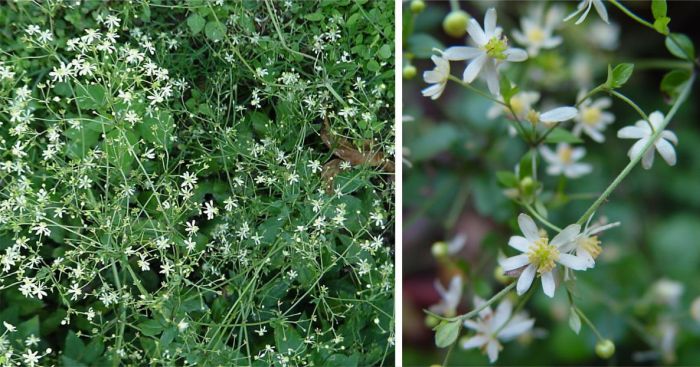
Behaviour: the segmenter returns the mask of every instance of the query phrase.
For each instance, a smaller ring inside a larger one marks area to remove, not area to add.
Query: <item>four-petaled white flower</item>
[[[462,295],[462,280],[461,276],[454,276],[451,280],[448,289],[445,289],[439,280],[435,279],[434,285],[441,298],[440,302],[430,307],[430,310],[435,313],[449,317],[455,316],[457,308],[460,302]]]
[[[440,55],[432,55],[431,60],[435,63],[435,67],[433,70],[425,71],[423,75],[425,82],[431,84],[430,86],[422,90],[423,97],[429,97],[434,100],[438,99],[444,91],[450,74],[450,68],[449,61]]]
[[[483,30],[476,20],[470,18],[467,30],[476,47],[454,46],[444,51],[443,56],[451,61],[460,60],[472,60],[467,66],[463,74],[463,82],[470,83],[481,73],[486,81],[490,92],[496,96],[500,95],[498,68],[504,61],[515,62],[520,62],[527,59],[527,51],[517,48],[510,48],[506,37],[502,35],[502,29],[496,26],[497,15],[494,7],[486,11]]]
[[[605,141],[605,137],[602,133],[608,125],[615,121],[615,116],[611,113],[603,110],[609,108],[612,102],[610,98],[604,97],[594,101],[587,99],[579,105],[578,113],[575,118],[576,124],[572,131],[574,135],[579,136],[583,132],[596,142],[601,143]],[[579,99],[585,95],[585,91],[579,94]]]
[[[651,140],[654,133],[660,129],[664,121],[664,115],[658,111],[650,113],[648,121],[640,120],[636,122],[634,126],[627,126],[619,130],[617,134],[618,138],[629,139],[640,139],[628,150],[628,155],[631,160],[642,154],[642,150],[647,143]],[[675,150],[672,144],[678,145],[678,138],[671,130],[664,130],[656,139],[653,143],[655,149],[648,149],[642,158],[642,165],[644,169],[651,169],[654,159],[654,150],[657,150],[662,157],[668,164],[672,166],[676,164],[676,155]]]
[[[588,263],[583,259],[569,253],[562,253],[561,249],[577,238],[582,227],[576,223],[566,227],[550,241],[545,231],[541,233],[532,218],[525,214],[519,214],[518,221],[520,228],[525,237],[519,236],[511,236],[508,245],[522,252],[522,254],[500,260],[500,264],[507,273],[525,267],[519,277],[516,287],[518,295],[524,294],[530,287],[536,275],[540,275],[544,293],[549,297],[553,297],[556,286],[553,272],[557,263],[574,270],[584,270],[588,269]]]
[[[520,22],[522,31],[518,30],[513,31],[513,38],[522,45],[527,47],[528,54],[532,57],[539,55],[540,49],[550,49],[556,47],[561,44],[562,40],[561,36],[555,36],[552,34],[554,29],[561,21],[562,16],[559,7],[553,6],[544,15],[544,5],[534,7],[530,15],[522,18]]]
[[[586,154],[585,147],[572,148],[568,143],[559,143],[554,153],[549,147],[543,145],[540,149],[540,151],[544,159],[548,163],[547,172],[550,175],[563,175],[570,178],[577,178],[589,173],[592,171],[592,165],[585,163],[577,163]]]
[[[587,16],[592,6],[594,6],[599,15],[604,22],[609,23],[607,11],[603,3],[603,0],[582,0],[578,5],[577,10],[571,14],[567,16],[564,20],[565,22],[571,19],[583,11],[583,13],[575,23],[575,24],[579,24],[583,22]]]
[[[465,349],[479,348],[487,354],[491,363],[495,362],[502,347],[500,340],[505,342],[513,339],[518,336],[531,330],[534,325],[535,320],[530,318],[523,312],[512,315],[513,309],[513,305],[510,300],[504,299],[499,305],[494,313],[489,306],[480,311],[477,320],[465,320],[464,325],[468,328],[473,330],[477,333],[463,342],[461,346]],[[475,296],[474,303],[475,308],[482,307],[485,301]]]

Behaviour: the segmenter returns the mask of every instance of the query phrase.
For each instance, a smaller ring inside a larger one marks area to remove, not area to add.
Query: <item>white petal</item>
[[[445,84],[435,84],[431,86],[422,90],[422,92],[423,96],[427,97],[431,97],[431,99],[435,100],[439,98],[443,92],[445,88]]]
[[[563,265],[574,270],[586,270],[589,266],[589,262],[584,258],[569,254],[560,254],[558,262]]]
[[[428,70],[430,71],[425,71],[423,74],[423,78],[425,82],[431,84],[439,83],[443,80],[443,75],[439,72],[435,70]]]
[[[550,163],[553,162],[558,162],[559,158],[557,154],[553,152],[550,148],[544,145],[542,145],[540,149],[540,152],[545,160]]]
[[[465,349],[479,348],[486,344],[488,342],[488,338],[486,336],[482,335],[477,335],[473,337],[468,339],[462,343],[462,348]]]
[[[655,144],[657,150],[662,157],[670,166],[674,166],[676,163],[676,154],[673,145],[667,141],[663,139],[659,139]]]
[[[643,148],[648,141],[650,139],[646,138],[645,138],[638,140],[630,149],[628,153],[628,157],[632,160],[637,157],[641,155],[642,151]]]
[[[531,329],[534,325],[535,320],[531,319],[517,320],[514,317],[513,320],[506,325],[498,334],[498,338],[505,340],[511,339],[524,333]]]
[[[607,11],[604,5],[602,0],[593,0],[593,5],[595,6],[596,10],[603,21],[604,21],[609,24],[608,16]]]
[[[552,271],[548,271],[550,272],[543,273],[541,276],[541,281],[544,293],[551,298],[554,296],[555,289],[556,287],[554,277]]]
[[[661,137],[671,142],[676,145],[678,144],[678,139],[676,135],[672,131],[668,130],[664,130],[661,134]]]
[[[617,137],[624,139],[640,139],[648,136],[648,132],[643,130],[636,126],[627,126],[620,129],[617,133]]]
[[[510,48],[504,51],[504,55],[506,56],[506,60],[510,62],[520,62],[524,61],[528,58],[528,54],[525,50],[517,48]]]
[[[497,341],[496,340],[492,340],[488,342],[487,347],[487,352],[489,359],[490,363],[494,363],[498,359],[499,349],[499,345]]]
[[[463,74],[463,80],[467,83],[471,83],[476,77],[481,70],[488,58],[486,54],[482,54],[470,62],[465,70]]]
[[[559,122],[569,120],[574,118],[578,114],[578,110],[574,107],[570,107],[560,107],[541,114],[540,117],[540,121],[547,123]]]
[[[522,213],[518,217],[518,223],[520,228],[522,232],[529,241],[533,242],[540,239],[539,231],[533,219],[526,214]]]
[[[522,255],[518,255],[499,260],[499,264],[501,265],[504,271],[511,271],[519,268],[528,264],[529,260],[528,255],[524,254],[520,254]]]
[[[561,44],[563,40],[562,37],[556,36],[547,39],[543,41],[542,47],[548,49],[553,48]]]
[[[525,35],[520,32],[519,30],[514,30],[512,34],[513,37],[516,41],[517,42],[522,45],[526,45],[528,44],[528,40],[525,36]]]
[[[481,331],[482,328],[480,324],[471,320],[465,320],[464,322],[464,326],[467,328],[477,331]]]
[[[500,96],[500,87],[496,64],[494,60],[489,59],[486,63],[484,70],[484,76],[486,80],[489,91],[496,97]]]
[[[578,178],[591,172],[592,172],[592,165],[585,163],[577,163],[571,164],[565,169],[565,175],[570,178]]]
[[[535,266],[531,264],[531,265],[527,266],[520,276],[517,283],[516,288],[517,294],[520,295],[524,294],[531,286],[535,276],[536,270]]]
[[[447,48],[443,53],[443,56],[448,60],[454,61],[461,60],[468,60],[476,57],[485,52],[478,48],[473,47],[459,46]]]
[[[654,149],[649,149],[644,155],[642,159],[642,164],[643,168],[648,170],[652,167],[654,159]]]
[[[497,16],[495,8],[489,8],[486,13],[484,21],[484,30],[487,37],[494,37],[496,30],[496,26]]]
[[[595,141],[599,143],[601,143],[605,141],[605,136],[595,129],[584,126],[583,129],[586,133],[590,137]]]
[[[664,119],[664,115],[659,111],[655,111],[650,114],[649,115],[649,121],[655,129],[658,129],[662,124]]]
[[[591,8],[591,0],[587,0],[585,1],[588,5],[585,11],[582,15],[575,23],[577,25],[583,22],[587,16]],[[583,5],[584,3],[585,2],[580,3]]]
[[[508,299],[504,299],[498,306],[491,322],[492,329],[496,330],[502,327],[510,318],[512,313],[513,307],[512,303]]]
[[[488,41],[488,39],[478,22],[473,18],[468,21],[467,31],[472,39],[473,39],[477,46],[481,46],[485,45]]]
[[[577,148],[573,148],[571,152],[571,158],[573,161],[577,161],[584,157],[586,153],[586,152],[585,148],[579,147]]]
[[[571,224],[565,228],[553,238],[550,244],[558,248],[572,241],[577,237],[580,232],[581,226],[577,224]]]
[[[611,99],[607,97],[603,97],[596,100],[591,104],[592,107],[596,107],[600,109],[605,109],[611,106],[612,105],[612,101]]]
[[[526,238],[521,236],[512,236],[509,240],[508,245],[522,252],[527,252],[532,243],[532,241],[530,241]]]

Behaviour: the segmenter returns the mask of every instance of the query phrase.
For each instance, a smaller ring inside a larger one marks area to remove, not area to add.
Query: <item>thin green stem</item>
[[[666,70],[681,69],[691,71],[693,68],[693,64],[687,61],[682,60],[670,59],[649,59],[645,60],[634,60],[629,63],[633,63],[635,70],[652,69],[662,69]]]
[[[639,23],[654,30],[655,31],[657,31],[651,23],[645,20],[638,16],[628,9],[623,5],[616,0],[609,0],[610,4],[611,3],[618,8],[624,13]]]
[[[492,304],[499,300],[506,295],[516,286],[517,282],[513,280],[513,282],[500,291],[480,306],[469,312],[454,319],[460,319],[463,321],[471,318],[478,314],[479,312],[488,307]]]
[[[649,122],[649,118],[647,114],[634,102],[627,97],[620,93],[614,90],[609,90],[609,93],[614,96],[623,101],[629,105],[641,116],[643,120],[647,122],[653,131],[654,131],[653,125]]]
[[[504,102],[494,97],[489,94],[478,89],[474,87],[470,84],[465,82],[458,78],[450,74],[449,79],[472,91],[494,102],[502,105],[508,108],[509,106]]]
[[[524,203],[523,204],[523,205],[535,218],[548,227],[553,230],[560,232],[563,230],[550,222],[539,214],[530,204]]]
[[[460,10],[460,9],[459,5],[458,0],[450,0],[450,6],[452,11],[456,11]]]
[[[606,340],[605,339],[595,326],[588,318],[578,307],[574,306],[571,307],[573,307],[575,311],[580,317],[591,329],[599,340],[600,341]]]
[[[582,103],[591,97],[595,94],[605,89],[605,85],[601,84],[591,90],[579,100],[577,102],[574,107],[579,107]]]
[[[682,104],[688,97],[692,88],[695,78],[695,74],[693,74],[676,101],[671,108],[661,124],[644,146],[641,153],[633,158],[629,163],[606,189],[601,195],[586,211],[576,223],[582,226],[588,219],[600,206],[631,171],[639,162],[644,154],[650,149],[652,149],[654,144],[676,113]]]

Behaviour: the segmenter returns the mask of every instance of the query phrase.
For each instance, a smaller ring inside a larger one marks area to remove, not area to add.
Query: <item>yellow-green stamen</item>
[[[602,247],[600,246],[601,242],[598,240],[597,236],[592,236],[580,239],[579,239],[578,243],[580,247],[591,255],[593,259],[596,259],[602,251]]]
[[[485,52],[486,51],[487,55],[493,58],[500,59],[502,60],[506,58],[504,52],[508,47],[507,42],[507,38],[505,37],[500,38],[496,37],[492,37],[484,47]]]
[[[559,259],[560,254],[558,248],[550,244],[547,237],[542,237],[535,241],[528,251],[528,259],[530,263],[536,266],[538,273],[542,274],[550,271],[556,266],[555,261]]]

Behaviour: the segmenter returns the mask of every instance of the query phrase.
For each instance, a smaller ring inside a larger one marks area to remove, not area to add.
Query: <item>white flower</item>
[[[588,14],[592,6],[594,6],[599,15],[604,22],[609,23],[607,11],[604,5],[602,0],[582,0],[578,5],[577,10],[571,14],[567,16],[564,20],[565,22],[571,19],[577,15],[584,11],[583,13],[575,23],[575,24],[579,24],[584,21]]]
[[[21,356],[25,365],[30,366],[28,367],[33,367],[38,364],[41,357],[41,356],[38,355],[38,352],[30,350],[28,350],[23,354]]]
[[[608,125],[614,122],[615,118],[613,114],[602,110],[609,108],[612,102],[610,98],[604,97],[594,101],[587,99],[579,105],[578,113],[575,118],[576,124],[572,131],[575,136],[580,136],[581,131],[585,133],[595,141],[601,143],[605,141],[605,137],[601,132],[605,130]],[[579,94],[579,99],[583,97],[584,92]]]
[[[550,175],[559,175],[563,174],[567,177],[572,178],[577,178],[589,173],[592,171],[592,165],[585,163],[576,163],[586,154],[585,147],[572,148],[568,143],[558,143],[555,153],[548,146],[543,146],[539,149],[543,157],[548,164],[547,169],[547,173]]]
[[[620,28],[619,24],[603,22],[599,20],[595,20],[589,27],[588,31],[585,34],[588,41],[594,45],[604,50],[615,50],[618,46],[619,42]]]
[[[468,24],[467,31],[477,47],[467,47],[463,46],[451,47],[444,51],[444,56],[449,60],[472,60],[467,66],[463,74],[463,81],[470,84],[482,71],[490,92],[497,97],[500,93],[498,70],[499,65],[504,61],[519,62],[527,60],[527,54],[524,50],[517,48],[509,48],[507,38],[502,35],[502,29],[496,26],[496,10],[491,8],[486,11],[483,30],[476,20],[470,19]]]
[[[532,105],[538,101],[540,97],[540,93],[535,91],[520,91],[511,97],[510,104],[514,112],[518,119],[525,119],[528,112],[532,109]],[[487,112],[487,117],[493,120],[504,113],[510,118],[513,118],[513,114],[508,108],[499,103],[494,103],[492,107]],[[502,101],[502,96],[498,99]]]
[[[540,49],[551,49],[561,44],[562,40],[561,36],[554,36],[552,33],[555,26],[561,22],[562,15],[559,7],[554,6],[550,8],[545,17],[544,12],[544,5],[534,7],[530,15],[522,18],[520,22],[522,31],[516,29],[513,33],[513,38],[519,43],[527,47],[527,51],[530,56],[538,56]]]
[[[16,327],[13,325],[5,321],[3,321],[3,324],[7,331],[10,332],[14,332],[16,331]]]
[[[439,280],[435,279],[434,285],[441,298],[440,302],[430,307],[430,310],[434,313],[450,317],[454,316],[456,314],[456,310],[460,302],[462,295],[462,280],[461,276],[454,276],[451,280],[448,289],[445,289]]]
[[[684,285],[679,282],[664,278],[658,280],[653,284],[652,289],[653,298],[656,303],[670,305],[668,306],[676,307],[679,303],[680,299],[684,292]]]
[[[178,331],[181,332],[182,332],[188,328],[189,324],[183,319],[177,325]]]
[[[578,112],[578,110],[574,107],[564,106],[566,107],[559,107],[540,114],[537,110],[532,109],[528,111],[525,118],[534,125],[541,123],[545,124],[545,126],[551,126],[557,123],[569,120],[575,118]]]
[[[532,329],[535,320],[528,318],[526,314],[522,312],[516,314],[511,317],[513,310],[513,305],[508,299],[504,299],[499,305],[494,313],[489,306],[480,311],[476,321],[469,320],[465,320],[464,326],[477,332],[475,335],[465,340],[462,344],[462,348],[467,349],[476,348],[480,348],[487,353],[490,362],[493,363],[497,360],[499,351],[503,348],[498,339],[504,341],[508,341]],[[485,301],[475,296],[474,303],[476,309],[484,304]]]
[[[640,139],[628,150],[628,155],[631,160],[640,155],[644,146],[648,143],[655,131],[659,129],[663,123],[664,115],[658,111],[654,111],[649,116],[649,121],[640,120],[636,122],[634,126],[627,126],[619,130],[617,134],[618,138],[631,139]],[[677,146],[678,140],[675,134],[669,130],[664,130],[653,143],[656,149],[665,161],[672,166],[676,164],[676,154],[672,143]],[[644,169],[651,169],[654,159],[654,149],[649,149],[644,155],[642,159],[642,165]]]
[[[428,97],[434,100],[438,99],[444,91],[450,74],[450,67],[449,62],[443,56],[434,55],[430,58],[436,65],[433,70],[425,71],[423,75],[425,82],[431,84],[430,86],[422,90],[423,96]]]
[[[585,260],[588,268],[593,268],[595,265],[595,259],[599,256],[602,251],[601,242],[596,235],[608,229],[619,226],[621,222],[616,222],[608,224],[600,223],[589,226],[590,220],[592,219],[592,215],[584,230],[577,236],[575,240],[566,245],[561,248],[561,251],[566,252],[574,252],[576,256]]]
[[[549,242],[546,232],[541,233],[532,218],[525,214],[519,214],[518,221],[520,228],[525,237],[519,236],[511,236],[508,245],[523,253],[498,261],[505,271],[509,272],[524,267],[524,271],[520,274],[516,288],[518,295],[524,294],[531,286],[536,274],[540,275],[544,293],[549,297],[553,297],[556,285],[553,272],[557,263],[574,270],[586,270],[588,266],[585,260],[571,254],[561,253],[560,248],[567,245],[579,235],[581,225],[573,224],[566,227]]]

